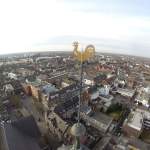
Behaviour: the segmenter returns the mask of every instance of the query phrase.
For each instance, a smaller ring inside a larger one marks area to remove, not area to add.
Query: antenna
[[[77,117],[77,123],[76,123],[72,126],[71,131],[72,135],[75,136],[76,140],[76,142],[73,146],[71,150],[79,150],[81,148],[80,141],[80,137],[85,134],[86,130],[84,126],[80,123],[80,119],[81,103],[82,90],[83,84],[82,82],[83,78],[83,62],[85,61],[94,55],[95,49],[96,48],[92,45],[88,45],[85,49],[85,51],[83,51],[83,46],[80,53],[80,51],[78,51],[78,42],[74,42],[73,44],[74,48],[73,54],[74,52],[74,56],[79,62],[80,60],[80,70],[81,68],[80,76],[80,80],[79,95],[79,103],[77,115],[78,119]],[[91,49],[92,47],[92,51]]]
[[[80,137],[84,135],[86,131],[86,129],[82,123],[80,123],[80,119],[81,103],[82,91],[83,85],[83,81],[82,83],[83,77],[83,63],[94,55],[95,51],[95,47],[92,45],[88,45],[83,52],[83,45],[81,51],[78,50],[78,44],[79,44],[76,40],[73,44],[74,48],[73,53],[74,58],[76,58],[80,63],[80,74],[79,95],[78,109],[77,114],[77,123],[74,124],[71,128],[71,134],[75,137],[76,141],[71,147],[71,148],[67,146],[63,146],[58,149],[69,150],[69,149],[72,150],[88,150],[88,148],[87,148],[83,145],[81,145],[80,141]]]
[[[80,117],[81,103],[82,91],[82,87],[83,73],[83,60],[82,62],[83,58],[83,55],[81,55],[81,61],[80,65],[81,69],[80,74],[80,81],[79,94],[79,101],[78,114],[78,123],[80,123]],[[81,51],[83,54],[83,48],[82,46],[82,51]]]

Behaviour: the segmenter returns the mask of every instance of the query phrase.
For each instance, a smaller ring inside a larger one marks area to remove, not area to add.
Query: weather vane
[[[86,46],[85,50],[83,51],[79,51],[78,48],[79,43],[78,42],[74,42],[73,44],[74,48],[73,54],[76,59],[82,63],[92,57],[93,57],[93,56],[95,53],[95,47],[92,45],[90,45]]]
[[[75,59],[77,59],[81,64],[81,72],[80,81],[79,96],[79,100],[78,115],[78,122],[72,126],[74,127],[71,128],[71,132],[76,138],[76,142],[73,146],[71,150],[79,150],[81,148],[80,141],[80,137],[85,134],[86,128],[85,130],[84,124],[83,126],[80,122],[80,117],[81,101],[82,87],[83,71],[83,62],[87,61],[88,59],[93,57],[95,53],[95,47],[92,45],[88,45],[83,52],[83,48],[82,51],[79,51],[78,48],[79,43],[78,42],[74,42],[73,44],[74,48],[73,54]]]

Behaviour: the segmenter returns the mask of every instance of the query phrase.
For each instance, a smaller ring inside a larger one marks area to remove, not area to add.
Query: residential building
[[[112,118],[100,112],[95,112],[92,116],[88,116],[86,113],[82,112],[81,113],[81,117],[86,123],[86,124],[91,126],[95,128],[100,131],[100,132],[105,133],[107,132],[113,120]]]
[[[137,92],[139,92],[135,99],[136,102],[141,103],[142,103],[142,105],[148,108],[149,108],[150,104],[150,95],[149,88],[143,88],[143,87]]]
[[[108,96],[109,94],[110,86],[105,84],[104,86],[99,89],[99,94],[103,96]]]
[[[85,85],[93,86],[94,85],[94,81],[93,78],[86,77],[86,79],[85,77],[83,81]]]
[[[20,76],[24,77],[31,76],[33,75],[35,71],[33,70],[32,70],[25,68],[19,68],[18,70],[17,68],[17,72]]]
[[[17,80],[17,75],[11,72],[9,73],[8,74],[8,78]]]
[[[131,112],[129,115],[128,119],[126,119],[123,126],[123,130],[124,134],[128,136],[129,137],[139,137],[140,133],[141,134],[143,126],[144,128],[149,127],[150,120],[149,122],[150,117],[148,116],[150,116],[150,112],[147,111],[142,109],[136,109],[136,110]]]
[[[3,86],[3,88],[5,92],[6,95],[9,95],[14,93],[14,88],[11,84],[7,84]]]
[[[131,89],[118,88],[117,90],[117,94],[118,93],[121,95],[131,99],[134,95],[135,94],[135,90]]]

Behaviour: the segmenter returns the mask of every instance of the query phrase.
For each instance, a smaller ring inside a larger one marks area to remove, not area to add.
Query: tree
[[[4,109],[1,99],[0,102],[0,112],[4,111]]]
[[[19,96],[18,95],[14,95],[12,96],[11,96],[10,100],[12,104],[13,105],[17,108],[23,107],[22,106],[22,104]]]
[[[112,104],[108,109],[106,113],[108,113],[108,114],[113,112],[122,111],[122,105],[121,105],[118,103],[114,104]]]

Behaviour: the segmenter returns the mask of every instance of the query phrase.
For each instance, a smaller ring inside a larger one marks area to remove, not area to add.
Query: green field
[[[122,105],[118,104],[112,104],[108,109],[106,113],[110,116],[114,118],[114,120],[118,120],[120,118],[122,111]]]
[[[145,130],[141,133],[140,138],[140,139],[144,141],[145,142],[149,143],[150,145],[150,131],[149,130]]]
[[[115,112],[109,113],[109,116],[113,117],[114,120],[118,120],[120,117],[122,112],[121,111],[117,111]]]

